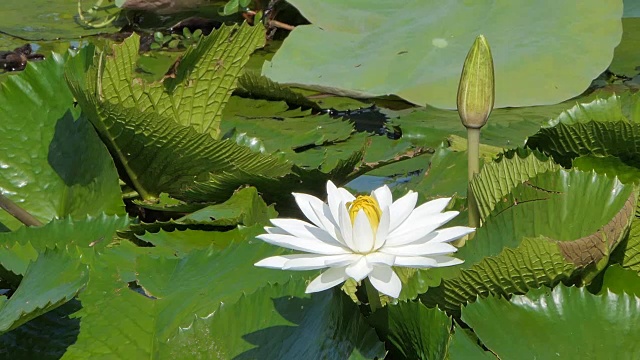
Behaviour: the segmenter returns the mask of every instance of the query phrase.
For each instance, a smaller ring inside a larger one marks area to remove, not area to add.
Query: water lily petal
[[[353,226],[353,234],[352,238],[354,245],[354,250],[357,252],[368,252],[372,250],[374,246],[374,234],[369,220],[364,210],[359,210],[356,215],[355,220]]]
[[[345,272],[348,276],[356,281],[360,281],[369,275],[369,273],[373,270],[373,266],[368,263],[364,255],[359,255],[360,259],[346,267]]]
[[[271,219],[271,223],[294,236],[305,238],[315,238],[320,239],[324,242],[340,246],[344,246],[344,244],[340,243],[337,239],[326,231],[304,221],[295,219]]]
[[[449,211],[449,212],[433,214],[426,217],[420,217],[414,216],[415,212],[411,214],[402,226],[394,230],[387,236],[386,245],[391,246],[398,246],[414,242],[426,236],[433,231],[458,215],[458,211]]]
[[[442,267],[456,265],[463,263],[464,261],[453,257],[440,255],[435,255],[433,256],[397,256],[395,260],[394,266],[410,267],[415,268],[421,268]]]
[[[406,221],[414,209],[417,202],[418,196],[417,192],[410,192],[394,202],[390,206],[391,216],[391,220],[390,224],[389,231],[392,232],[399,226]]]
[[[269,257],[261,260],[255,263],[254,266],[263,267],[267,268],[282,269],[284,265],[289,259],[284,256],[272,256],[274,257]]]
[[[382,213],[375,236],[375,241],[373,249],[374,251],[382,247],[385,243],[389,232],[390,222],[390,211],[389,207],[382,208]]]
[[[355,254],[333,255],[303,254],[297,254],[293,255],[287,255],[281,256],[288,259],[281,268],[283,270],[312,270],[330,267],[335,267],[337,266],[342,267],[357,261],[360,256]]]
[[[323,203],[322,207],[313,207],[312,209],[322,224],[322,228],[325,230],[338,241],[344,244],[339,229],[339,223],[334,223],[334,219],[330,212],[328,205]]]
[[[380,292],[391,297],[396,298],[399,296],[401,289],[402,285],[400,279],[390,266],[375,266],[371,273],[369,275],[369,279],[374,287]]]
[[[372,265],[385,265],[390,266],[394,265],[395,260],[396,256],[379,252],[374,252],[376,253],[372,253],[365,255],[367,263],[371,264]]]
[[[376,199],[380,208],[383,209],[390,206],[393,203],[392,194],[390,190],[387,185],[383,185],[383,186],[377,189],[376,189],[372,192],[372,196]]]
[[[457,251],[456,247],[447,243],[435,242],[427,242],[427,243],[415,245],[411,244],[395,247],[385,246],[378,251],[388,254],[399,256],[415,256],[438,255],[443,255],[453,253]]]
[[[452,198],[438,198],[424,203],[419,206],[415,208],[414,212],[418,212],[418,216],[424,216],[428,215],[442,212],[447,206],[450,202]]]
[[[282,229],[278,227],[264,227],[264,228],[267,232],[267,233],[271,234],[290,235],[289,233]]]
[[[256,237],[257,238],[271,244],[295,250],[318,254],[331,255],[346,254],[351,252],[343,247],[328,243],[316,238],[302,238],[289,235],[273,234],[263,234]]]
[[[319,292],[340,284],[349,278],[348,277],[345,272],[345,267],[334,267],[330,268],[314,279],[307,287],[305,292],[310,293]]]
[[[327,200],[331,215],[336,224],[339,225],[339,212],[338,210],[341,205],[355,200],[355,197],[344,188],[337,188],[331,181],[327,181]]]
[[[458,239],[475,231],[475,228],[472,228],[464,226],[456,226],[452,227],[440,229],[433,232],[435,235],[430,241],[435,242],[441,242],[445,243],[453,241]],[[415,242],[411,243],[411,245],[415,244],[419,244],[424,242],[420,240]]]
[[[328,193],[327,200],[328,204],[332,217],[339,227],[339,215],[338,208],[342,202],[341,196],[339,195],[337,187],[329,180],[327,183],[327,195]]]
[[[266,258],[254,264],[254,266],[269,268],[275,268],[285,270],[311,270],[325,268],[348,260],[357,261],[358,256],[353,254],[339,255],[298,254],[291,255],[282,255]]]
[[[318,227],[323,228],[323,225],[318,216],[313,210],[313,208],[321,208],[324,203],[323,201],[314,196],[302,193],[293,193],[296,202],[302,212],[307,218],[310,221]]]
[[[424,244],[428,242],[439,243],[447,243],[458,239],[462,237],[475,231],[475,229],[473,228],[462,226],[455,226],[453,227],[439,229],[428,234],[427,235],[403,246],[415,245],[419,245]]]
[[[338,211],[339,215],[339,230],[342,236],[342,239],[349,249],[355,250],[355,246],[353,240],[353,231],[350,217],[347,209],[345,204],[341,203]]]

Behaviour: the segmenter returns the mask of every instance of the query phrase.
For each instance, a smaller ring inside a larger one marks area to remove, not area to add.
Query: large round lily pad
[[[416,104],[428,104],[443,108],[455,108],[457,87],[464,59],[477,34],[485,34],[490,44],[494,58],[496,82],[496,107],[541,105],[557,103],[582,93],[594,78],[607,68],[622,34],[621,19],[624,1],[583,0],[578,2],[570,0],[498,0],[406,1],[402,2],[351,0],[290,0],[312,24],[295,28],[271,62],[264,63],[263,74],[278,82],[296,84],[350,96],[363,97],[394,94]]]

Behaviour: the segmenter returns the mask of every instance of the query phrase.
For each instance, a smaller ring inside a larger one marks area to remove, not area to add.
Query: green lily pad
[[[74,38],[101,33],[114,32],[119,29],[114,26],[97,29],[90,29],[80,26],[75,20],[78,10],[78,2],[65,0],[32,0],[28,1],[3,1],[0,16],[0,32],[25,39],[36,40],[54,40],[60,38]],[[93,1],[86,1],[87,5]],[[85,6],[87,11],[90,5]]]
[[[636,70],[640,63],[640,18],[623,18],[622,23],[624,31],[621,42],[615,49],[613,60],[609,69],[614,73],[618,75],[623,75],[631,77],[636,76],[640,71]],[[640,13],[640,6],[638,6],[638,10]]]
[[[300,26],[293,30],[271,62],[264,62],[263,74],[280,83],[296,84],[355,97],[368,97],[395,94],[412,103],[452,109],[456,107],[456,93],[463,62],[469,48],[478,34],[484,34],[490,43],[494,57],[496,84],[496,107],[523,106],[558,103],[582,93],[589,85],[611,62],[613,49],[619,43],[622,33],[621,19],[623,5],[622,1],[583,0],[578,7],[574,1],[541,0],[534,2],[523,0],[479,2],[461,0],[442,2],[414,1],[398,5],[390,2],[291,0],[290,2],[313,24]]]
[[[418,301],[408,302],[403,302],[393,305],[388,305],[378,310],[369,317],[369,321],[386,342],[390,344],[390,352],[393,359],[444,359],[447,351],[452,323],[451,318],[442,310],[435,308],[428,308]]]
[[[3,170],[0,174],[0,187],[5,195],[43,222],[70,215],[74,218],[83,218],[87,215],[98,215],[102,213],[119,214],[125,212],[118,180],[118,175],[112,159],[104,145],[100,141],[92,125],[74,104],[74,99],[66,84],[62,81],[65,62],[67,58],[56,54],[43,61],[29,64],[25,70],[18,75],[10,77],[0,85],[0,163]],[[3,211],[0,214],[0,222],[9,228],[14,229],[22,225]]]
[[[623,185],[617,180],[593,173],[574,171],[557,170],[543,172],[515,187],[495,205],[494,209],[481,227],[477,229],[474,237],[455,256],[466,261],[458,267],[429,269],[432,273],[432,277],[440,275],[445,279],[441,285],[431,289],[420,297],[427,306],[439,305],[456,313],[460,305],[488,294],[522,294],[531,289],[546,285],[551,286],[573,274],[576,269],[584,269],[578,281],[586,283],[602,269],[602,263],[606,263],[612,250],[623,240],[634,213],[636,196],[633,185]],[[482,191],[494,193],[492,188],[483,188]],[[575,209],[590,209],[576,213]],[[404,296],[413,295],[404,291]]]
[[[640,357],[640,348],[637,344],[637,337],[632,330],[640,320],[640,299],[632,295],[609,293],[598,295],[593,295],[583,288],[567,287],[560,285],[552,291],[546,288],[534,290],[525,295],[515,296],[509,300],[496,297],[481,300],[464,308],[462,312],[462,320],[471,326],[484,344],[502,359],[552,359],[556,358],[589,359],[634,359]]]
[[[346,295],[336,289],[315,294],[303,294],[306,283],[302,280],[292,281],[283,285],[268,285],[249,295],[242,296],[235,304],[224,304],[210,316],[196,319],[189,327],[182,330],[161,349],[161,359],[187,358],[196,359],[294,359],[382,359],[385,353],[384,345],[378,339],[374,331],[366,322],[351,299]]]

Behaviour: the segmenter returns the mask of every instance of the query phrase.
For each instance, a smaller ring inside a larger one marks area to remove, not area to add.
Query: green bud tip
[[[457,104],[459,115],[464,126],[468,128],[478,129],[485,125],[494,105],[495,89],[494,69],[491,51],[488,43],[486,39],[483,35],[479,35],[475,40],[465,60],[458,89],[457,100]]]

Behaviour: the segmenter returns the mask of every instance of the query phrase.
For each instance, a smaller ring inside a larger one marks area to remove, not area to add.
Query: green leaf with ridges
[[[176,198],[181,199],[183,189],[200,177],[204,179],[210,173],[237,172],[240,168],[251,176],[263,175],[267,177],[282,176],[290,172],[290,164],[270,156],[257,154],[246,148],[227,140],[215,140],[207,134],[199,134],[190,127],[180,125],[167,118],[163,118],[152,112],[142,112],[107,103],[99,105],[91,98],[82,98],[83,92],[74,91],[79,101],[85,104],[85,112],[94,109],[99,112],[88,115],[103,137],[107,142],[107,146],[123,165],[126,174],[136,190],[144,199],[155,199],[163,191]],[[233,186],[220,196],[227,199],[238,186]]]
[[[527,142],[528,147],[551,154],[556,161],[566,166],[570,166],[573,158],[586,155],[605,156],[612,156],[620,158],[623,162],[631,164],[640,162],[640,147],[635,139],[640,135],[640,124],[635,124],[624,121],[610,122],[601,122],[593,121],[588,123],[580,123],[573,125],[566,125],[561,123],[552,128],[544,128],[537,134],[529,138]]]
[[[295,164],[292,168],[292,173],[281,178],[273,178],[254,176],[251,184],[257,188],[267,203],[276,202],[278,206],[290,207],[294,205],[291,193],[296,192],[309,193],[322,197],[326,196],[325,188],[327,180],[331,179],[335,184],[340,186],[370,171],[384,166],[416,157],[432,151],[426,148],[412,148],[398,154],[374,161],[363,161],[364,157],[371,145],[368,134],[358,133],[350,137],[348,141],[324,147],[315,148],[298,153],[292,154],[291,161]],[[240,171],[210,176],[209,181],[197,182],[184,191],[184,200],[196,202],[210,202],[221,201],[220,194],[226,194],[229,190],[247,183],[247,179],[253,175]],[[302,161],[308,161],[311,163],[303,165]],[[313,151],[313,155],[308,154]]]
[[[302,280],[293,280],[283,285],[267,285],[253,293],[241,297],[236,303],[223,305],[211,315],[203,318],[199,317],[160,348],[161,359],[172,359],[185,356],[192,359],[314,359],[379,359],[384,357],[385,353],[384,345],[378,339],[375,332],[365,321],[358,308],[347,295],[336,289],[313,294],[304,294],[306,283]]]
[[[576,265],[571,263],[563,257],[556,243],[544,238],[530,239],[526,237],[516,249],[507,248],[496,256],[487,257],[482,261],[466,269],[461,270],[459,275],[452,279],[444,280],[442,284],[435,288],[431,288],[425,294],[420,296],[428,306],[439,306],[446,310],[457,314],[460,310],[460,306],[473,301],[478,297],[485,297],[491,294],[507,295],[514,294],[520,294],[544,285],[552,286],[563,280],[567,279],[577,269]]]
[[[361,163],[364,155],[364,147],[360,146],[360,151],[349,152],[347,159],[339,159],[333,168],[325,169],[306,169],[294,165],[291,173],[280,178],[275,178],[251,174],[243,170],[221,174],[211,175],[207,181],[197,182],[186,189],[183,196],[185,200],[195,202],[216,202],[222,200],[220,196],[247,183],[248,178],[252,180],[251,184],[261,192],[265,201],[282,203],[288,201],[293,202],[292,192],[312,193],[323,196],[327,180],[331,179],[338,184],[343,184],[358,175],[358,167]]]
[[[251,226],[257,224],[268,225],[270,219],[278,217],[273,205],[267,206],[254,187],[247,187],[239,190],[232,195],[232,197],[223,203],[214,205],[210,205],[178,219],[163,222],[157,221],[153,223],[139,223],[130,225],[126,232],[130,232],[140,234],[144,231],[149,232],[156,232],[161,229],[167,231],[193,229],[204,230],[211,230],[238,225]]]
[[[243,96],[252,97],[274,101],[285,101],[290,107],[304,107],[319,110],[320,106],[300,93],[294,91],[287,86],[279,84],[266,77],[251,71],[247,71],[238,78],[238,88],[235,93]]]
[[[98,88],[99,100],[119,104],[125,107],[134,107],[143,112],[150,111],[173,120],[179,124],[192,127],[199,133],[209,133],[214,139],[219,136],[219,126],[222,116],[222,110],[236,86],[236,82],[251,53],[264,45],[264,28],[260,26],[250,26],[245,23],[240,26],[223,26],[202,39],[196,47],[190,47],[172,69],[162,82],[147,84],[133,78],[139,47],[139,36],[133,35],[121,45],[113,45],[114,56],[103,58],[104,65],[92,71],[100,71],[100,82],[102,86]]]
[[[240,168],[251,174],[259,174],[269,177],[282,176],[290,171],[290,164],[271,157],[257,154],[232,142],[212,139],[218,135],[222,109],[230,95],[240,69],[248,56],[264,39],[261,26],[250,27],[246,24],[240,27],[224,27],[211,35],[196,48],[188,51],[173,73],[162,82],[147,84],[132,78],[138,46],[135,36],[113,47],[113,57],[100,53],[94,56],[90,46],[72,60],[65,75],[75,97],[120,166],[121,174],[145,200],[154,199],[163,191],[179,199],[181,189],[199,178],[205,179],[209,173],[233,172]],[[217,54],[215,49],[229,51],[226,55]],[[228,198],[232,191],[221,195]]]
[[[17,274],[24,274],[30,262],[36,259],[38,253],[44,253],[46,249],[65,248],[71,249],[78,248],[84,255],[84,260],[88,262],[95,252],[101,252],[109,245],[117,230],[125,228],[129,222],[129,217],[108,216],[104,214],[98,217],[87,217],[82,220],[74,220],[70,218],[55,220],[41,227],[24,227],[14,232],[6,233],[0,233],[0,265]]]
[[[624,251],[624,256],[622,262],[622,266],[635,271],[640,272],[640,219],[635,218],[632,224],[626,244]]]
[[[470,184],[478,205],[479,212],[482,220],[486,219],[495,207],[497,203],[503,201],[504,196],[510,193],[514,187],[524,182],[540,173],[560,169],[560,166],[556,164],[541,153],[519,149],[504,153],[501,157],[494,162],[485,164],[479,174],[474,177]]]
[[[554,160],[565,166],[571,166],[571,160],[579,156],[591,155],[598,156],[614,156],[631,165],[637,164],[640,159],[640,145],[636,139],[640,133],[640,124],[637,109],[640,104],[638,94],[630,96],[613,95],[607,98],[598,98],[589,103],[579,104],[549,122],[549,124],[527,140],[527,147],[552,155]]]
[[[269,281],[273,283],[286,283],[294,274],[290,272],[254,267],[254,263],[266,257],[282,254],[282,249],[254,239],[255,229],[249,229],[244,240],[221,251],[215,249],[195,250],[181,258],[162,256],[135,255],[135,278],[131,280],[127,262],[132,258],[130,249],[121,254],[115,249],[105,253],[93,263],[87,288],[78,296],[83,305],[82,316],[78,341],[69,348],[63,359],[84,359],[105,356],[125,358],[148,358],[157,356],[160,344],[176,334],[180,326],[186,326],[193,321],[194,316],[207,316],[216,310],[222,303],[229,305],[235,303],[243,293],[252,293]],[[127,282],[135,281],[137,290],[130,288]]]
[[[545,127],[550,127],[562,123],[566,125],[570,125],[578,123],[585,123],[591,121],[612,122],[627,119],[623,113],[622,100],[621,96],[616,94],[608,96],[598,96],[590,102],[585,102],[577,103],[572,107],[564,111],[554,118],[549,120]],[[638,98],[634,96],[625,96],[625,100]]]
[[[234,242],[241,241],[247,237],[247,231],[243,228],[238,228],[224,232],[216,231],[192,230],[190,229],[169,231],[161,230],[155,233],[147,232],[143,235],[137,236],[138,238],[155,246],[156,247],[173,249],[176,256],[181,257],[194,250],[204,250],[211,247],[217,250],[222,250]],[[264,232],[263,226],[253,226],[256,236]]]
[[[452,323],[451,318],[442,311],[436,308],[428,308],[419,301],[407,302],[401,301],[396,304],[388,304],[371,315],[368,320],[387,343],[391,344],[390,353],[394,359],[444,359],[447,351]]]
[[[614,179],[592,173],[559,170],[543,173],[516,187],[512,191],[487,219],[485,223],[457,254],[466,263],[454,268],[430,269],[433,277],[442,276],[443,283],[420,297],[430,306],[438,304],[449,311],[457,312],[460,305],[473,301],[479,296],[494,294],[506,295],[525,292],[530,289],[546,285],[550,286],[573,275],[575,270],[582,269],[585,277],[581,280],[586,282],[600,270],[611,252],[626,235],[634,215],[637,195],[632,185],[624,185]],[[607,205],[597,211],[575,213],[574,209],[588,209],[593,202]],[[571,227],[563,226],[571,222]]]
[[[593,295],[584,288],[567,287],[560,285],[552,290],[545,288],[532,291],[524,295],[513,296],[510,300],[498,297],[481,299],[463,309],[462,320],[471,326],[483,343],[501,359],[522,359],[525,348],[527,358],[543,359],[562,358],[601,359],[632,359],[640,357],[640,350],[633,330],[640,319],[640,299],[632,295],[608,293],[600,295]]]
[[[0,309],[0,334],[9,331],[65,303],[75,297],[78,292],[85,286],[88,278],[88,267],[80,261],[78,251],[70,251],[59,249],[45,251],[39,255],[35,262],[31,263],[27,269],[20,285],[8,300],[3,303]]]
[[[48,59],[30,64],[23,73],[10,77],[0,84],[0,152],[2,156],[0,160],[0,188],[3,194],[43,222],[70,215],[76,219],[105,212],[112,214],[124,214],[124,208],[118,183],[118,176],[112,160],[90,124],[84,116],[79,116],[79,110],[73,107],[73,96],[64,82],[60,81],[67,58],[53,53]],[[0,222],[5,226],[14,230],[22,225],[4,211],[0,211]]]

